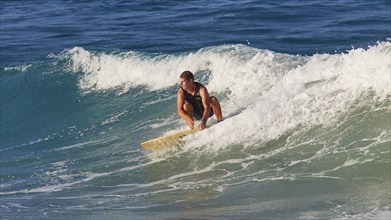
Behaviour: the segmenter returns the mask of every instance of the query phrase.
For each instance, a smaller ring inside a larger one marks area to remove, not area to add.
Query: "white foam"
[[[251,79],[252,86],[245,77],[236,76],[231,79],[223,76],[221,80],[226,79],[223,86],[230,88],[235,87],[236,96],[230,96],[228,102],[223,102],[223,109],[233,109],[230,103],[231,101],[244,108],[241,113],[224,121],[217,126],[211,128],[210,131],[198,134],[198,138],[189,143],[189,148],[200,146],[211,145],[213,149],[240,143],[246,145],[251,145],[258,141],[273,139],[300,125],[309,125],[330,124],[336,121],[341,112],[346,112],[350,104],[365,92],[372,91],[381,99],[385,99],[390,93],[390,73],[391,65],[389,55],[391,46],[390,42],[384,42],[367,50],[359,49],[352,50],[345,54],[330,55],[326,54],[299,58],[282,55],[275,56],[286,60],[282,63],[270,61],[269,65],[279,67],[280,72],[273,72],[272,67],[263,74],[257,75],[260,79]],[[213,76],[210,85],[218,85],[214,81]],[[234,83],[246,86],[233,86]],[[251,69],[251,64],[248,68],[248,73]],[[268,71],[272,71],[275,77],[269,75],[273,75]],[[254,84],[259,82],[260,86]],[[291,65],[284,65],[285,62]],[[243,66],[241,68],[247,69]]]
[[[174,85],[178,80],[178,72],[186,68],[197,69],[192,63],[193,59],[191,54],[187,56],[181,56],[165,55],[150,57],[142,54],[134,53],[111,54],[99,53],[92,53],[79,47],[76,47],[66,52],[66,56],[69,61],[69,66],[72,71],[81,71],[86,73],[80,83],[81,88],[95,90],[103,90],[121,87],[125,90],[139,86],[145,86],[151,90],[163,89]]]
[[[44,186],[28,189],[24,189],[16,191],[12,191],[0,192],[0,195],[4,196],[4,195],[25,194],[38,193],[42,193],[57,192],[81,183],[90,181],[96,178],[109,175],[109,173],[93,173],[88,172],[76,176],[78,176],[84,177],[83,178],[83,179],[71,182],[61,183],[49,184]],[[67,181],[71,177],[66,177]]]
[[[28,70],[32,67],[32,64],[26,64],[22,65],[14,66],[4,67],[4,71],[8,72],[9,70],[9,72],[14,71],[26,72]]]
[[[376,220],[387,220],[391,219],[391,207],[389,206],[381,208],[377,208],[367,213],[355,214],[348,214],[344,213],[343,216],[336,218],[333,219],[335,220],[353,220],[351,219],[358,220],[367,220],[371,219]]]
[[[110,119],[107,119],[102,122],[101,121],[101,125],[111,124],[112,123],[116,122],[120,120],[120,116],[121,117],[127,113],[129,112],[125,110],[125,111],[122,112],[109,118]]]

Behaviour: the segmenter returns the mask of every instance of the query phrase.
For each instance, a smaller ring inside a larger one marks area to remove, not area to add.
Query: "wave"
[[[193,145],[201,146],[210,145],[211,139],[219,141],[212,141],[215,148],[239,143],[251,145],[260,140],[269,140],[274,139],[299,126],[330,125],[334,124],[350,110],[357,100],[374,104],[378,100],[383,101],[389,99],[390,93],[390,79],[389,70],[391,66],[389,55],[391,48],[391,42],[385,41],[365,49],[361,48],[353,49],[341,54],[318,54],[310,56],[283,54],[242,45],[226,45],[204,48],[195,52],[175,55],[148,54],[133,52],[91,52],[79,47],[67,50],[57,57],[67,62],[67,70],[71,73],[82,73],[79,85],[84,91],[106,91],[120,88],[122,94],[135,88],[142,87],[150,91],[175,90],[178,85],[178,75],[185,70],[190,70],[195,73],[196,79],[207,85],[209,92],[216,95],[221,99],[223,112],[227,119],[220,125],[216,126],[207,134],[200,134],[199,141],[192,140]],[[237,133],[236,137],[226,137],[226,133]],[[213,136],[206,138],[205,135]]]
[[[390,63],[387,55],[390,51],[390,41],[379,43],[366,49],[353,49],[342,54],[318,54],[311,56],[298,56],[276,53],[271,51],[258,49],[243,45],[227,45],[204,48],[196,52],[176,55],[154,55],[135,52],[112,53],[102,52],[90,52],[80,47],[77,47],[67,50],[57,57],[67,60],[69,70],[74,72],[81,71],[85,74],[79,84],[85,89],[104,90],[124,85],[127,89],[145,85],[150,90],[164,89],[177,84],[179,73],[187,69],[192,70],[200,80],[207,81],[212,90],[218,91],[231,90],[237,93],[245,90],[246,86],[250,86],[258,92],[257,87],[268,88],[276,83],[283,76],[290,76],[294,81],[286,83],[306,83],[318,80],[324,80],[331,77],[345,77],[360,80],[356,84],[363,82],[369,86],[378,87],[369,83],[381,81],[372,77],[385,77],[384,73],[389,67]],[[380,88],[387,86],[389,81],[384,81]],[[298,82],[294,77],[303,79]]]
[[[308,56],[285,54],[259,49],[244,45],[225,45],[203,48],[195,52],[168,55],[141,53],[132,51],[128,52],[88,51],[80,47],[75,47],[57,55],[49,55],[56,60],[43,71],[41,63],[38,67],[31,64],[4,68],[4,72],[21,71],[27,74],[38,69],[47,73],[37,79],[31,76],[26,77],[34,82],[27,82],[39,86],[48,86],[45,91],[53,89],[53,84],[62,81],[65,93],[76,87],[65,88],[68,84],[77,82],[80,90],[85,93],[96,94],[90,104],[106,103],[105,108],[114,105],[118,111],[110,113],[107,117],[99,119],[95,124],[114,126],[124,118],[137,117],[132,115],[141,110],[127,108],[127,101],[141,100],[139,107],[144,110],[152,107],[162,109],[174,104],[175,93],[179,82],[178,75],[185,70],[191,70],[197,79],[206,85],[210,93],[217,96],[220,100],[226,120],[208,131],[194,136],[188,147],[210,146],[213,150],[237,144],[249,146],[262,140],[273,140],[299,127],[333,126],[348,114],[361,106],[367,106],[374,111],[380,107],[389,112],[390,82],[389,70],[391,66],[390,56],[391,42],[385,41],[365,49],[361,48],[353,49],[341,54],[319,54]],[[157,127],[166,127],[175,124],[177,117],[171,117],[175,110],[171,110],[172,114],[167,113],[152,124],[148,122],[142,126]],[[77,94],[68,95],[70,100],[48,105],[65,105],[71,109],[79,108],[83,104]],[[59,100],[60,91],[55,93],[54,99]],[[105,109],[97,106],[101,112],[93,115],[102,114]],[[227,136],[226,133],[235,133],[237,136]],[[59,73],[62,78],[52,76]],[[108,102],[102,98],[113,100]],[[67,127],[75,126],[70,123]],[[64,75],[75,76],[70,78]],[[102,92],[107,94],[101,96]],[[158,124],[163,121],[163,125]]]

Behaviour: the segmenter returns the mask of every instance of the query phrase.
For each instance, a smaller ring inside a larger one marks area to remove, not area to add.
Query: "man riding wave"
[[[223,121],[221,107],[218,99],[214,96],[209,96],[208,90],[205,86],[198,82],[194,82],[194,75],[189,71],[184,71],[180,76],[180,82],[181,88],[179,88],[177,98],[177,109],[179,116],[185,120],[187,125],[191,128],[194,128],[194,123],[196,119],[201,121],[198,127],[199,129],[203,129],[206,127],[206,123],[209,117],[213,116],[215,114],[218,122]]]

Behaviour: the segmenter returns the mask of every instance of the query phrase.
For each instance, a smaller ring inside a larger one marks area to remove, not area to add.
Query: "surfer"
[[[180,82],[181,88],[179,88],[177,98],[177,109],[179,116],[185,120],[187,125],[191,128],[194,128],[194,123],[196,119],[201,121],[198,127],[199,129],[203,129],[206,127],[206,123],[209,117],[213,116],[215,114],[218,122],[223,121],[222,115],[221,108],[220,104],[218,100],[215,96],[209,96],[208,90],[205,86],[198,82],[194,82],[194,75],[189,71],[184,71],[180,76]]]

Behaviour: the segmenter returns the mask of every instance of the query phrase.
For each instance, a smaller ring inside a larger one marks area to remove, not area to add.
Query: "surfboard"
[[[197,128],[193,128],[195,129],[184,130],[169,134],[160,137],[147,141],[141,143],[140,145],[144,148],[151,151],[158,151],[163,150],[169,148],[169,147],[180,143],[181,138],[182,138],[188,135],[193,134],[199,131],[201,131]]]

